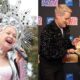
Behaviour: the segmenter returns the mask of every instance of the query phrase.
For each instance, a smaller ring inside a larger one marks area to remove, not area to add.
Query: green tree
[[[32,28],[31,31],[34,35],[34,37],[32,41],[32,45],[29,51],[27,52],[29,52],[28,56],[29,58],[29,62],[31,62],[33,66],[32,65],[33,69],[33,74],[31,78],[29,79],[32,80],[38,80],[38,27],[36,26]]]
[[[1,5],[3,0],[0,0],[0,5]]]

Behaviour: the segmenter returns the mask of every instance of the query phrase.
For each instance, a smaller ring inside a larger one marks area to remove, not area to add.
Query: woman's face
[[[1,31],[0,36],[0,45],[4,47],[3,48],[7,49],[7,50],[11,49],[14,44],[16,41],[16,37],[17,33],[14,27],[10,26],[11,27],[8,27]]]

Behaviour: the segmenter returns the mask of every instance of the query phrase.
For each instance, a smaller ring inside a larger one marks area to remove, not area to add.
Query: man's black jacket
[[[63,37],[60,29],[53,20],[53,22],[52,22],[46,26],[45,26],[40,35],[40,40],[39,53],[40,57],[42,57],[49,61],[62,61],[63,57],[67,54],[67,49],[73,48],[73,47],[69,38],[70,34],[69,27],[68,26],[62,30],[64,30],[64,34]]]

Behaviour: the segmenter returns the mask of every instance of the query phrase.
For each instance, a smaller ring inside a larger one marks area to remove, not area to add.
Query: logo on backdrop
[[[74,40],[74,35],[70,35],[69,39],[72,41]]]
[[[58,5],[58,0],[42,0],[41,2],[41,6],[52,7],[54,7]]]
[[[38,16],[38,25],[41,26],[42,24],[42,17],[40,16]]]
[[[76,26],[78,25],[78,17],[71,17],[69,23],[69,25]]]
[[[54,19],[54,17],[47,17],[46,21],[46,25],[47,24],[51,23]]]
[[[78,25],[78,17],[71,17],[69,23],[69,25],[76,26]],[[55,17],[47,17],[46,20],[46,24],[48,24],[55,19],[53,18]]]
[[[69,6],[73,6],[73,0],[65,0],[66,5]]]

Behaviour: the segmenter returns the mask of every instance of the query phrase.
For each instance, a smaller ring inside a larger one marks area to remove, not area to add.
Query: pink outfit
[[[12,70],[10,66],[8,65],[9,66],[0,67],[0,80],[11,80],[12,72]]]
[[[20,76],[20,80],[28,80],[27,71],[27,64],[25,60],[23,58],[21,61],[20,59],[18,66],[19,66]]]

